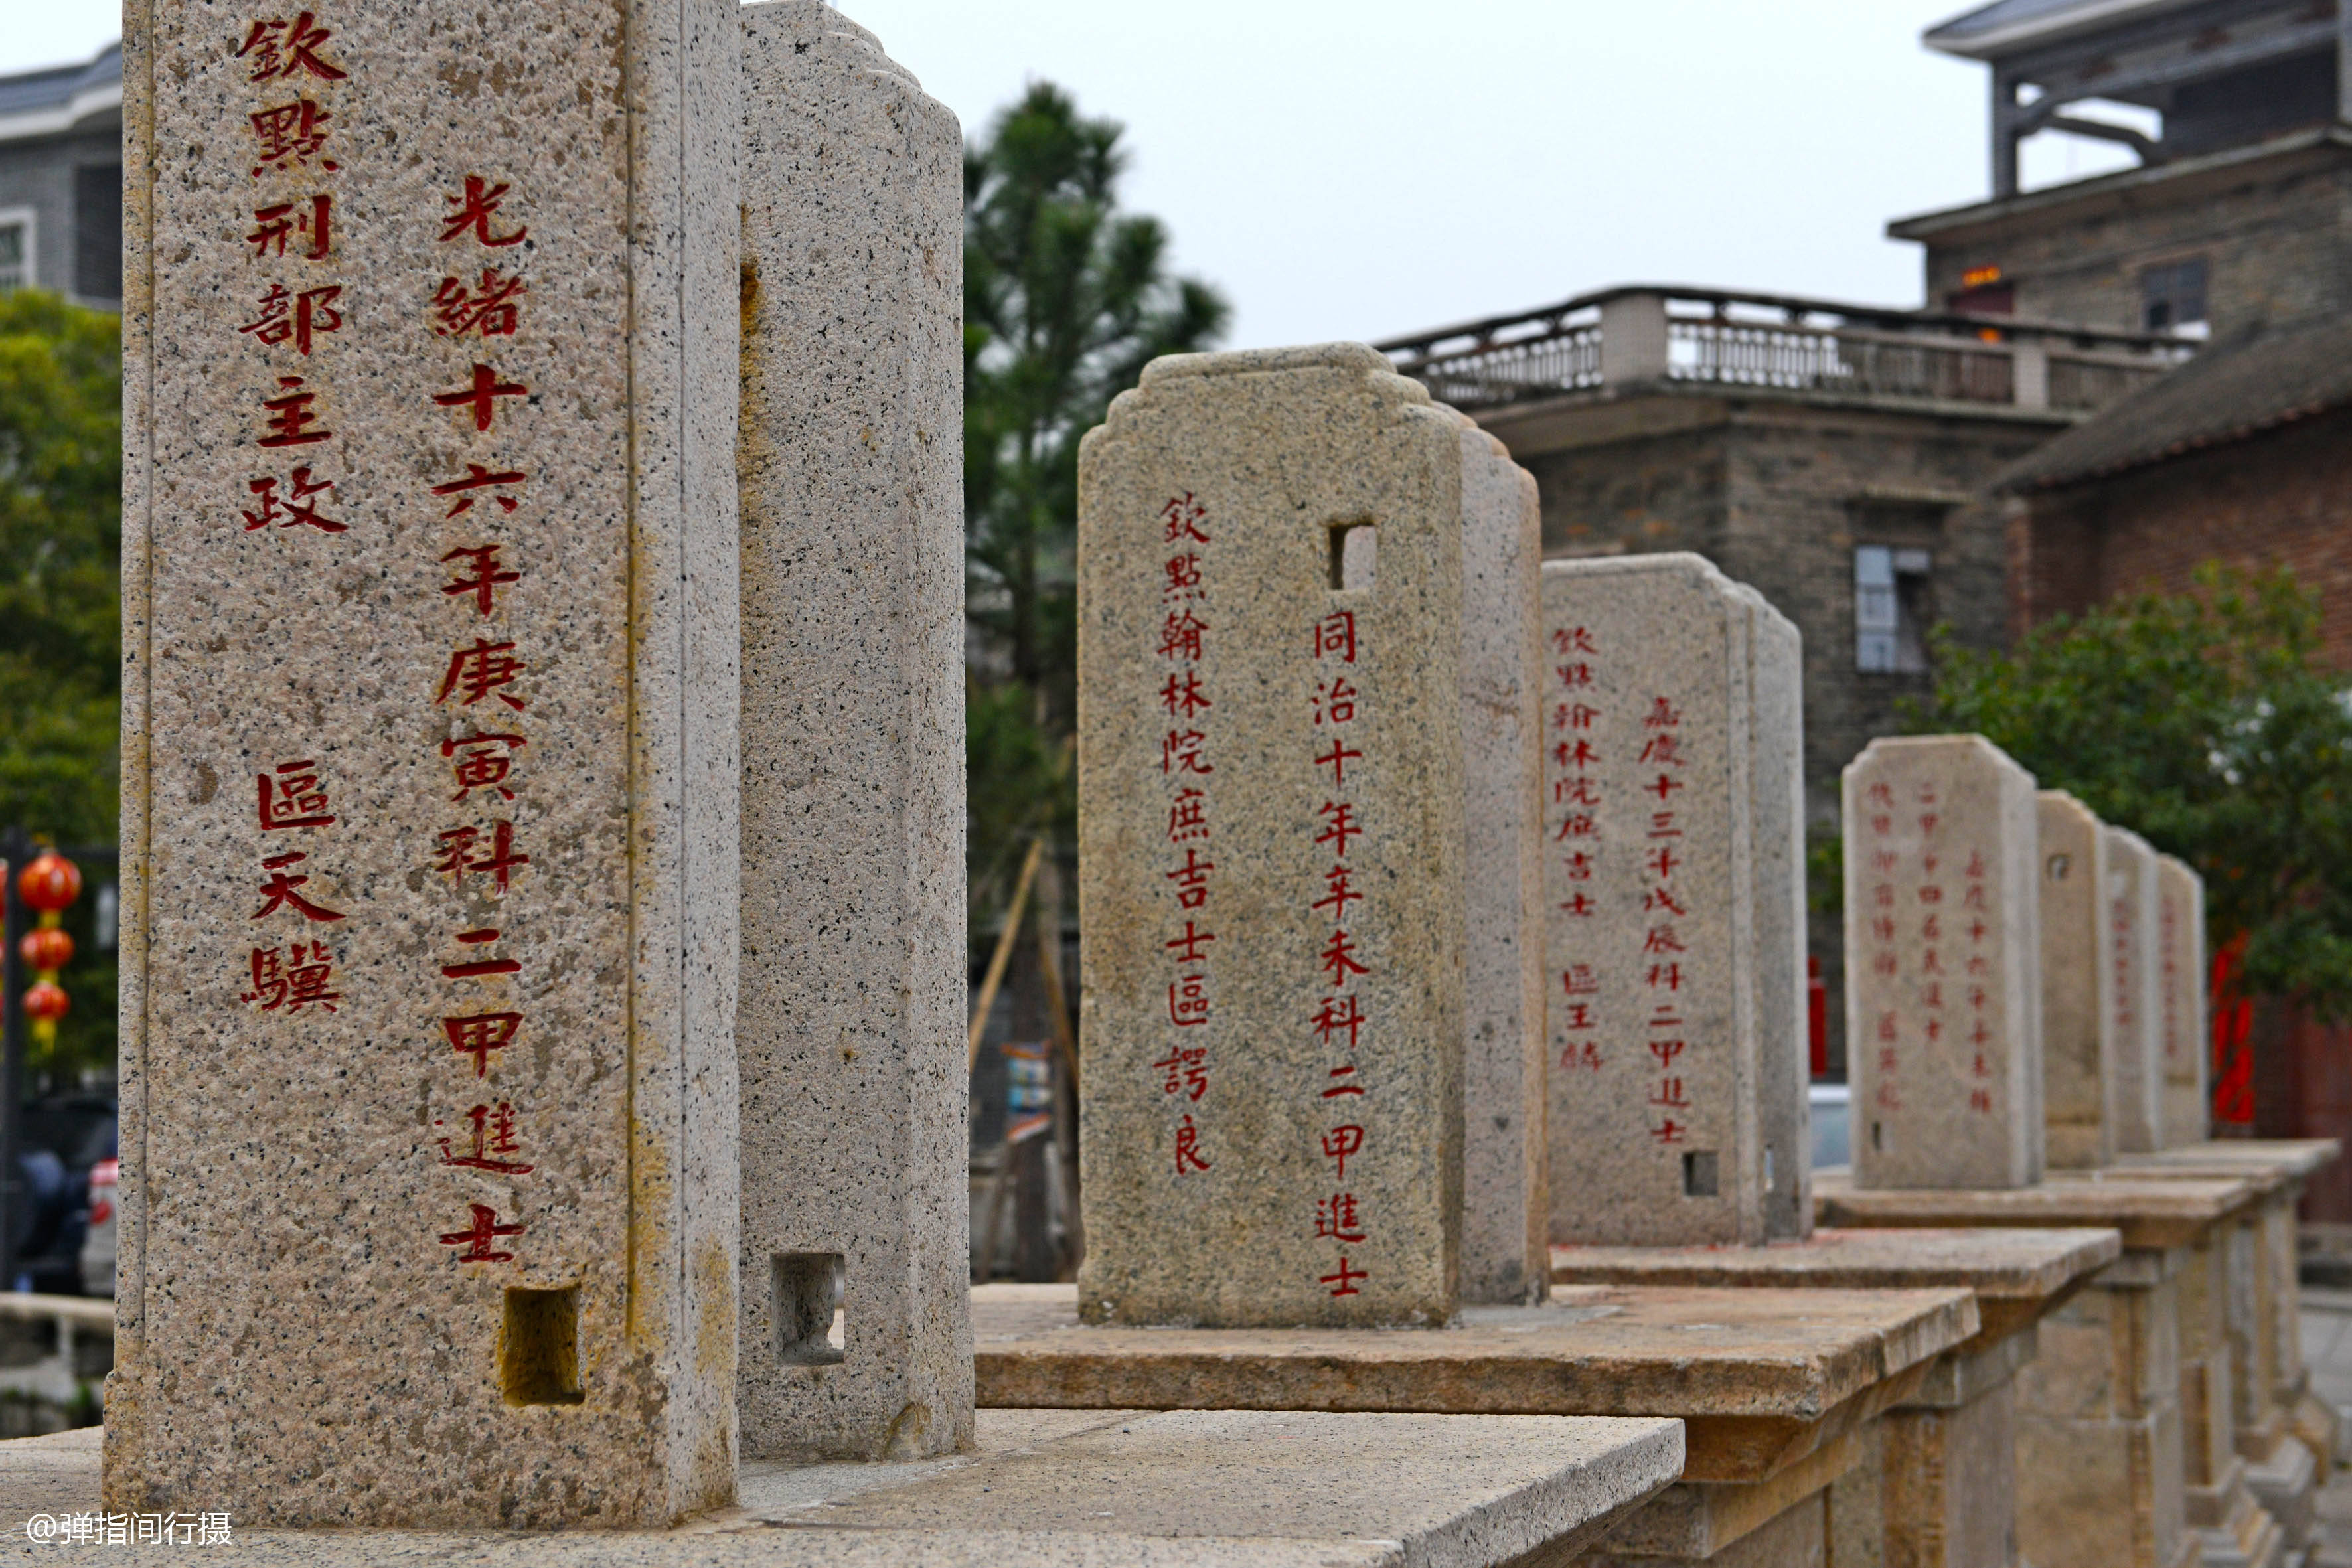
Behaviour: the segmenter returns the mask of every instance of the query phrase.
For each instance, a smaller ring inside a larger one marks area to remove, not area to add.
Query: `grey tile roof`
[[[64,108],[87,89],[120,82],[122,72],[120,43],[110,45],[89,62],[0,77],[0,118],[35,111]]]
[[[2245,438],[2256,433],[2352,404],[2352,314],[2310,319],[2266,330],[2254,329],[2212,345],[2189,363],[2057,437],[1995,477],[1992,489],[2015,493],[2075,484]]]

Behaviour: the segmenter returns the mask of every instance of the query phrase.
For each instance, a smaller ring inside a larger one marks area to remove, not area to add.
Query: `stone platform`
[[[1851,1289],[1968,1287],[1977,1294],[1979,1332],[1940,1357],[1925,1387],[1864,1436],[1862,1460],[1832,1487],[1827,1524],[1836,1562],[1898,1563],[1921,1568],[2007,1568],[2017,1562],[2014,1377],[2036,1353],[2036,1322],[2121,1255],[2121,1236],[2109,1229],[1818,1230],[1808,1239],[1761,1247],[1557,1247],[1551,1250],[1554,1286],[1612,1285]]]
[[[1628,1521],[1591,1561],[1706,1562],[1738,1542],[1743,1564],[1818,1562],[1825,1547],[1825,1489],[1865,1457],[1864,1433],[1886,1409],[1916,1396],[1942,1356],[1980,1331],[1974,1298],[1966,1290],[1705,1289],[1602,1287],[1558,1289],[1549,1307],[1466,1309],[1452,1329],[1415,1331],[1109,1329],[1079,1326],[1075,1286],[981,1286],[972,1292],[978,1400],[985,1406],[1206,1405],[1214,1407],[1676,1415],[1686,1426],[1683,1482]]]
[[[913,1463],[743,1466],[740,1507],[672,1531],[527,1536],[407,1531],[234,1531],[229,1550],[239,1563],[320,1564],[553,1564],[567,1568],[664,1568],[670,1564],[960,1568],[1015,1563],[1061,1568],[1171,1568],[1242,1563],[1254,1568],[1487,1568],[1541,1549],[1564,1560],[1671,1483],[1682,1469],[1681,1431],[1674,1420],[1199,1411],[981,1411],[976,1453]],[[20,1539],[26,1519],[99,1510],[99,1429],[0,1442],[0,1524]],[[96,1547],[110,1562],[184,1561],[189,1546]]]

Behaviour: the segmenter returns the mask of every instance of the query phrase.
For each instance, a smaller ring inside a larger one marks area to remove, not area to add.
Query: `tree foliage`
[[[21,290],[0,296],[0,826],[18,826],[62,846],[113,843],[117,837],[120,720],[121,353],[118,318],[77,308],[52,293]],[[55,1060],[30,1064],[36,1072],[110,1064],[114,1037],[112,954],[93,952],[89,921],[91,893],[68,917],[81,954],[61,979],[75,1006],[62,1025]],[[89,865],[85,886],[111,879],[111,866]]]
[[[1118,121],[1083,117],[1067,92],[1036,82],[966,151],[965,478],[969,616],[978,646],[968,701],[971,881],[977,906],[1003,897],[1028,838],[1042,830],[1066,843],[1075,814],[1069,748],[1076,707],[1075,558],[1078,441],[1156,356],[1206,348],[1223,332],[1230,308],[1209,285],[1167,272],[1168,232],[1155,218],[1119,211],[1116,187],[1128,161]]]
[[[2218,944],[2245,937],[2243,984],[2252,994],[2294,997],[2327,1017],[2352,1016],[2352,699],[2343,677],[2321,666],[2319,605],[2284,574],[2250,574],[2209,564],[2188,595],[2136,595],[2035,629],[2008,653],[1974,652],[1938,633],[1935,699],[1911,716],[1914,729],[1982,733],[2032,771],[2043,787],[2070,791],[2105,820],[2133,828],[2206,877],[2210,937]]]

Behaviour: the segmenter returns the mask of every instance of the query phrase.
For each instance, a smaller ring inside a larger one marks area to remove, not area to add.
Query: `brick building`
[[[0,290],[30,286],[60,292],[80,304],[113,311],[121,307],[121,50],[111,45],[90,62],[0,78]]]

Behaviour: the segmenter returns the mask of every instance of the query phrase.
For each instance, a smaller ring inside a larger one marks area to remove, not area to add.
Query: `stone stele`
[[[961,136],[955,118],[885,56],[874,37],[818,0],[775,0],[741,8],[744,58],[742,326],[743,962],[740,1019],[743,1307],[738,1394],[747,1458],[916,1458],[970,1446],[973,1414],[967,1289],[961,510]]]
[[[2108,926],[2100,890],[2106,879],[2105,842],[2099,819],[2077,799],[2061,790],[2038,794],[2042,1006],[2046,1158],[2051,1168],[2098,1168],[2113,1163],[2116,1155],[2117,1066],[2108,1038],[2106,1001]]]
[[[2157,944],[2160,912],[2157,854],[2143,837],[2126,829],[2103,826],[2106,852],[2104,912],[2109,941],[2105,950],[2105,992],[2109,1038],[2116,1058],[2117,1151],[2129,1153],[2148,1152],[2161,1147],[2163,1064],[2163,988]]]
[[[2032,775],[1980,735],[1875,739],[1844,771],[1843,788],[1848,1037],[1854,1086],[1853,1172],[1856,1186],[1987,1189],[2030,1186],[2041,1180],[2043,1160],[2037,800]]]
[[[2170,855],[2158,855],[2158,973],[2162,994],[2162,1142],[2165,1147],[2189,1146],[2207,1140],[2210,1122],[2210,1100],[2208,1076],[2210,1030],[2208,1006],[2204,886],[2202,878],[2187,863]]]
[[[1546,903],[1549,931],[1550,1233],[1557,1243],[1597,1245],[1751,1244],[1810,1232],[1803,1014],[1801,649],[1796,629],[1759,596],[1691,553],[1549,563],[1543,566]]]
[[[1464,994],[1463,443],[1456,421],[1368,346],[1340,345],[1160,359],[1082,446],[1079,505],[1079,800],[1085,980],[1081,1015],[1086,1258],[1079,1293],[1089,1320],[1132,1324],[1377,1326],[1444,1323],[1455,1310],[1462,1189]]]
[[[1463,714],[1465,803],[1465,988],[1464,1185],[1460,1273],[1462,1299],[1478,1304],[1535,1303],[1547,1294],[1549,1278],[1545,1113],[1545,952],[1539,689],[1541,646],[1539,620],[1540,517],[1536,483],[1496,440],[1465,416],[1446,408],[1456,422],[1462,451],[1464,517]]]
[[[107,1399],[105,1506],[115,1510],[227,1510],[240,1525],[511,1528],[658,1525],[734,1498],[738,623],[736,488],[739,50],[733,6],[716,0],[624,0],[592,17],[554,1],[344,0],[235,12],[134,0],[125,7],[124,678],[120,1327]]]

